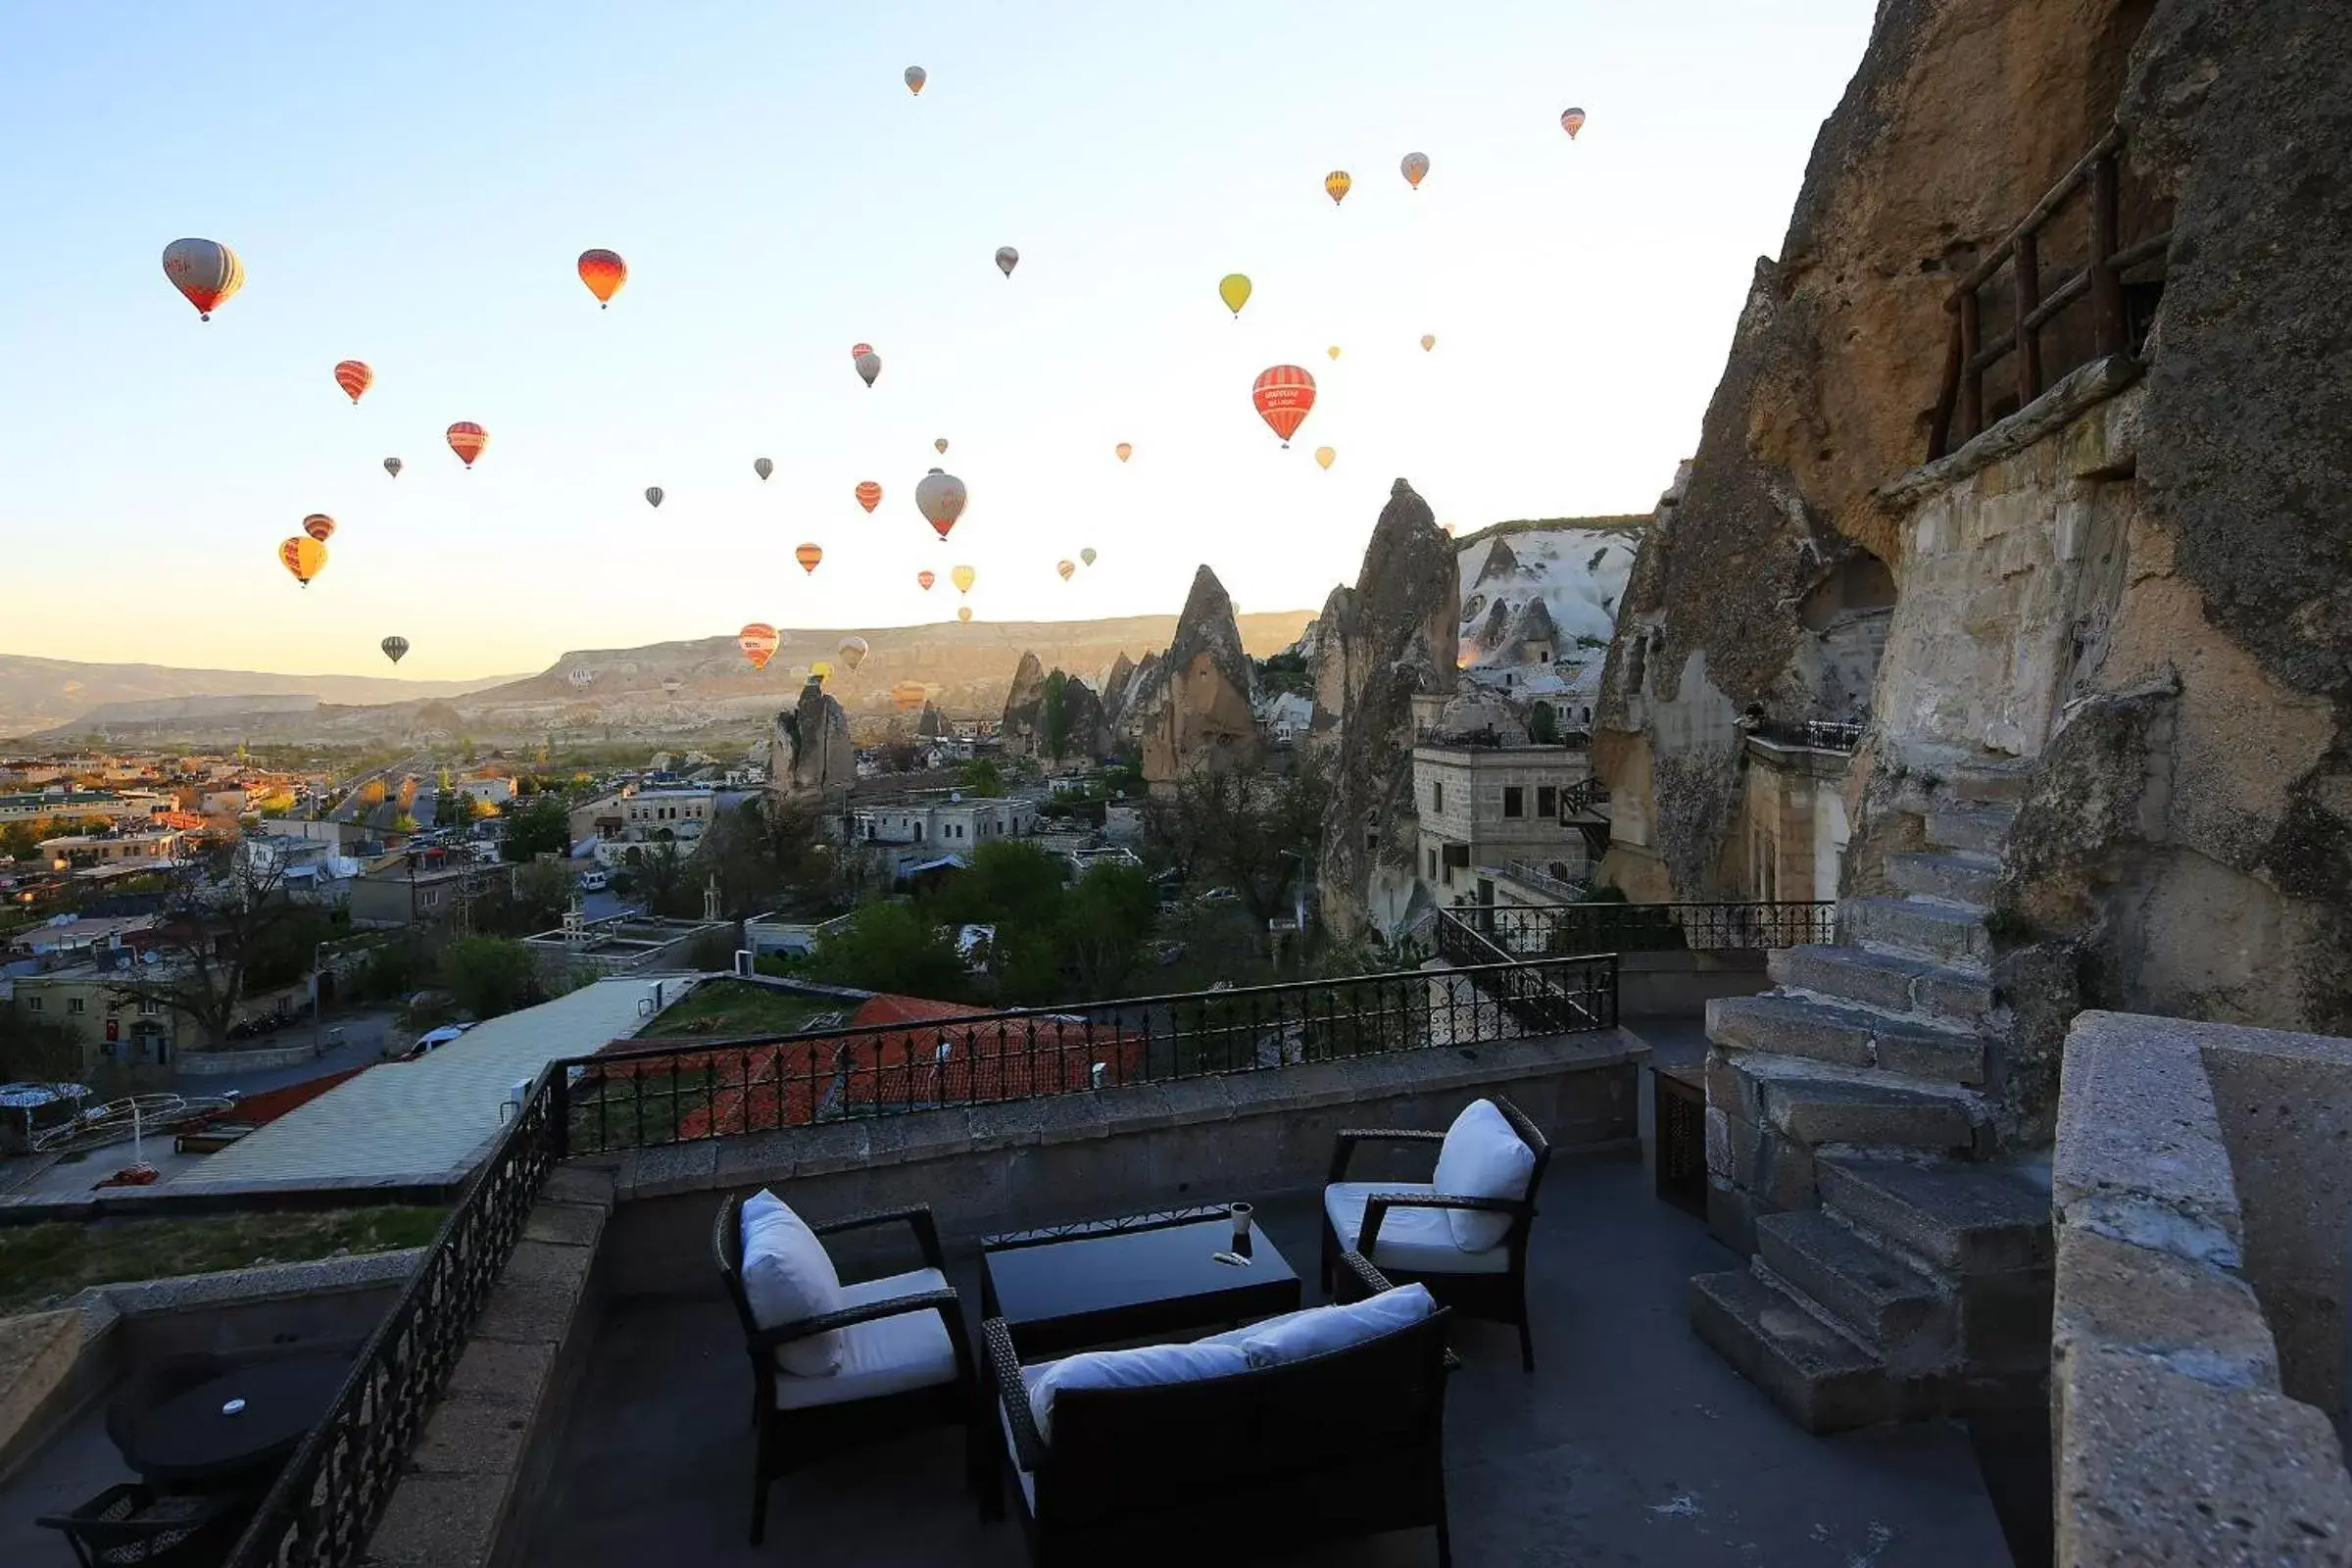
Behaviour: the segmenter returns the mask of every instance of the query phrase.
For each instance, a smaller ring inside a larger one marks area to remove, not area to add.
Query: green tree
[[[1221,770],[1198,769],[1184,776],[1172,798],[1151,802],[1150,829],[1160,853],[1191,879],[1231,887],[1254,919],[1261,939],[1266,921],[1289,909],[1294,884],[1316,856],[1331,788],[1321,769],[1303,763],[1285,776],[1273,774],[1253,765]]]
[[[680,852],[675,842],[665,841],[642,847],[633,859],[635,891],[643,896],[648,913],[682,918],[701,913],[700,887],[690,883],[688,858]]]
[[[462,790],[448,789],[438,795],[435,804],[435,826],[462,829],[469,826],[476,820],[491,813],[487,805]]]
[[[1140,867],[1102,861],[1090,866],[1068,893],[1060,913],[1061,943],[1076,972],[1083,997],[1100,1001],[1118,994],[1155,921],[1155,899],[1150,879]]]
[[[1056,667],[1046,677],[1041,703],[1039,723],[1041,748],[1049,758],[1057,762],[1063,759],[1067,749],[1071,727],[1071,717],[1065,698],[1067,676]]]
[[[1529,719],[1529,731],[1531,740],[1540,745],[1555,745],[1558,737],[1557,714],[1549,702],[1539,701],[1531,709]]]
[[[1001,798],[1006,793],[1002,769],[996,759],[983,757],[974,759],[960,765],[956,773],[956,786],[964,795],[975,798]]]
[[[1063,897],[1064,861],[1036,845],[1016,840],[997,840],[982,844],[972,855],[970,868],[951,879],[935,898],[934,910],[939,922],[951,924],[994,924],[1003,934],[1052,931],[1058,921]]]
[[[534,795],[529,804],[510,816],[507,834],[502,847],[502,855],[508,861],[526,862],[543,853],[566,854],[570,844],[568,815],[562,798],[552,793]]]
[[[439,983],[461,1008],[480,1020],[504,1014],[536,1000],[539,991],[532,955],[518,940],[473,934],[454,940],[442,949],[435,966]]]
[[[962,1000],[969,992],[969,977],[954,940],[905,904],[882,902],[864,905],[852,913],[846,924],[821,936],[807,968],[819,981],[866,990],[890,992],[943,1000]]]
[[[571,871],[561,861],[539,860],[520,866],[515,873],[508,919],[500,922],[509,931],[523,935],[546,930],[559,922],[574,889]]]

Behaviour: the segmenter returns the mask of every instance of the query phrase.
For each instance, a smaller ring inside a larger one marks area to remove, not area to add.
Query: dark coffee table
[[[240,1485],[281,1463],[323,1417],[352,1370],[349,1356],[306,1353],[261,1362],[223,1374],[127,1419],[121,1444],[126,1463],[151,1483],[188,1491]]]
[[[1024,1361],[1097,1347],[1234,1325],[1298,1308],[1301,1282],[1270,1240],[1252,1227],[1244,1267],[1216,1261],[1214,1254],[1233,1250],[1232,1221],[1225,1207],[1200,1207],[983,1238],[983,1314],[1004,1319]]]

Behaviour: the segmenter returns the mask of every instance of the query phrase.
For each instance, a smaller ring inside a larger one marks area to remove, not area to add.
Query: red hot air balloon
[[[183,238],[172,242],[165,248],[161,264],[169,279],[199,312],[201,319],[209,321],[211,313],[237,293],[244,282],[244,270],[232,249],[216,241],[198,238]]]
[[[916,578],[919,588],[928,592],[935,584],[936,576],[934,572],[928,569],[917,571]]]
[[[738,647],[755,669],[762,669],[771,659],[781,644],[781,639],[775,628],[768,623],[754,622],[743,625],[738,635]]]
[[[598,248],[585,251],[578,257],[577,268],[581,280],[600,302],[600,309],[608,308],[611,300],[626,282],[628,274],[626,264],[618,254],[610,250]]]
[[[347,360],[336,364],[333,372],[335,381],[348,396],[353,404],[357,405],[372,383],[373,377],[371,368],[366,363],[355,360]]]
[[[861,342],[853,344],[850,351],[852,355],[853,361],[874,352],[870,344]]]
[[[314,514],[305,516],[302,522],[303,531],[311,538],[324,545],[336,531],[336,524],[330,516],[322,514]]]
[[[448,444],[468,469],[486,448],[488,440],[487,432],[479,424],[469,421],[459,421],[449,426],[446,435]]]
[[[1285,449],[1315,402],[1316,386],[1312,375],[1302,368],[1288,365],[1269,368],[1256,378],[1253,387],[1253,402],[1260,416],[1281,440]]]
[[[854,493],[856,498],[866,513],[872,514],[878,506],[883,496],[882,488],[876,481],[866,480],[857,484]]]

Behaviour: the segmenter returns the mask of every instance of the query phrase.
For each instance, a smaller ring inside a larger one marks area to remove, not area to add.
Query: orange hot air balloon
[[[1405,155],[1400,164],[1400,171],[1410,186],[1416,190],[1430,169],[1430,161],[1424,153],[1412,152]]]
[[[1563,112],[1560,118],[1562,127],[1573,141],[1588,120],[1586,113],[1582,108],[1572,107]]]
[[[335,381],[356,406],[372,383],[373,375],[371,368],[362,361],[347,360],[336,364],[333,372]]]
[[[901,711],[914,711],[923,707],[927,699],[927,688],[919,682],[909,680],[897,683],[892,689],[892,697],[895,705]]]
[[[1302,368],[1288,365],[1269,368],[1257,377],[1253,386],[1253,402],[1261,416],[1280,438],[1285,448],[1312,407],[1315,399],[1316,384],[1310,373]]]
[[[969,564],[960,564],[954,567],[951,573],[951,578],[960,595],[967,593],[976,581],[976,571]]]
[[[1330,468],[1336,459],[1336,450],[1328,445],[1316,449],[1314,456],[1320,466],[1326,470]]]
[[[916,577],[919,588],[927,592],[933,587],[936,581],[936,574],[927,568],[917,572]]]
[[[322,514],[314,514],[305,516],[302,522],[303,531],[311,538],[323,544],[330,539],[336,529],[336,524],[330,516]]]
[[[1055,569],[1062,580],[1066,582],[1072,579],[1076,570],[1076,564],[1067,558],[1057,562]]]
[[[807,572],[813,574],[824,556],[821,547],[813,543],[804,543],[796,548],[795,558]]]
[[[866,513],[872,514],[879,505],[883,494],[882,488],[876,481],[866,480],[857,484],[854,493],[856,498]]]
[[[448,444],[468,469],[486,448],[489,438],[483,427],[471,421],[458,421],[447,428],[446,437]]]
[[[602,248],[584,251],[578,259],[577,268],[581,280],[600,303],[600,309],[609,307],[610,301],[625,284],[628,274],[626,264],[615,252]]]
[[[1347,172],[1335,170],[1328,173],[1324,182],[1324,188],[1336,206],[1342,202],[1351,187],[1352,180]]]
[[[304,588],[323,567],[328,558],[325,544],[306,535],[297,535],[284,540],[278,548],[278,560]]]
[[[1132,444],[1125,442],[1120,442],[1115,445],[1114,452],[1120,462],[1124,463],[1130,460],[1133,449]]]
[[[739,630],[738,647],[756,670],[764,668],[783,641],[775,628],[768,623],[753,622],[745,625]]]
[[[169,279],[199,312],[201,319],[209,321],[211,313],[236,294],[244,283],[244,270],[232,249],[216,241],[198,238],[183,238],[170,243],[163,253],[162,264]]]
[[[959,622],[968,623],[973,617],[973,612],[969,606],[959,607],[956,613]]]

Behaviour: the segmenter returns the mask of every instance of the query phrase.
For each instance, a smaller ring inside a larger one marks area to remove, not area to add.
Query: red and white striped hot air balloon
[[[365,363],[357,360],[347,360],[336,364],[333,372],[335,381],[356,406],[372,383],[373,377],[371,368]]]
[[[1260,416],[1279,437],[1285,449],[1314,404],[1317,386],[1310,373],[1300,367],[1284,365],[1269,368],[1256,378],[1253,387],[1253,402]]]
[[[916,578],[919,588],[928,592],[934,585],[936,581],[936,576],[934,572],[928,569],[917,571]]]
[[[447,428],[446,439],[453,452],[460,457],[465,466],[469,469],[487,446],[488,438],[486,430],[477,423],[470,421],[458,421]]]
[[[756,670],[763,668],[781,645],[781,638],[773,625],[761,622],[752,622],[743,626],[738,633],[738,648]]]

